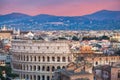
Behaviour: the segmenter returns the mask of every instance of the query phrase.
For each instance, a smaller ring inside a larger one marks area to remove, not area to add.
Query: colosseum
[[[12,68],[14,73],[18,74],[21,79],[30,80],[51,80],[53,76],[53,74],[56,69],[60,69],[65,68],[66,65],[70,62],[71,62],[72,58],[71,51],[70,52],[69,42],[63,41],[47,41],[31,40],[13,40],[12,43]]]

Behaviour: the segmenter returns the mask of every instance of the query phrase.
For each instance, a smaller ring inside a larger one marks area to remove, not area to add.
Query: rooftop
[[[91,73],[84,71],[76,72],[73,70],[71,70],[61,69],[60,72],[65,75],[69,76],[80,75],[90,75]]]

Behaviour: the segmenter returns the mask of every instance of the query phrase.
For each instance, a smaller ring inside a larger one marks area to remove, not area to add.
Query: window
[[[23,78],[25,78],[25,74],[24,73]]]
[[[43,80],[45,80],[45,76],[43,74],[42,79]]]
[[[36,66],[34,66],[34,72],[36,70]]]
[[[27,74],[27,79],[29,79],[29,76]]]
[[[23,46],[23,49],[25,49],[25,46]]]
[[[45,57],[43,55],[43,63],[45,61]]]
[[[60,69],[60,66],[57,66],[57,69]]]
[[[55,61],[55,57],[52,57],[52,61]]]
[[[70,62],[70,57],[68,57],[68,62]]]
[[[47,48],[48,49],[49,49],[48,45]]]
[[[53,67],[52,65],[52,71],[56,70],[55,69],[54,65]]]
[[[22,70],[22,65],[20,65],[20,69]]]
[[[20,49],[20,46],[18,46],[18,49]]]
[[[29,57],[27,55],[27,61],[29,61]]]
[[[31,49],[32,49],[31,45],[30,48]]]
[[[118,78],[120,78],[120,69],[118,72]]]
[[[36,75],[34,75],[34,80],[36,80]]]
[[[62,61],[65,62],[66,61],[65,58],[66,57],[62,57]]]
[[[45,71],[45,66],[43,66],[42,69],[42,71]]]
[[[27,71],[28,69],[28,64],[27,66]]]
[[[32,61],[32,56],[30,56],[30,61]]]
[[[40,61],[40,55],[38,58],[38,61]]]
[[[40,76],[38,74],[38,80],[40,80]]]
[[[25,65],[23,65],[23,70],[25,70]]]
[[[97,65],[98,65],[98,62],[94,63]]]
[[[38,49],[40,49],[40,46],[38,46]]]
[[[59,46],[56,48],[59,49]]]
[[[32,66],[30,64],[30,69],[32,72]]]
[[[48,65],[47,67],[47,71],[50,71],[50,69]]]
[[[30,75],[30,79],[32,80],[32,75]]]
[[[65,69],[65,66],[63,66],[62,69]]]
[[[53,75],[52,78],[54,77]]]
[[[57,57],[57,62],[60,62],[60,57]]]
[[[48,56],[47,59],[48,63],[50,60],[50,58]]]
[[[23,60],[23,56],[21,54],[21,60]]]
[[[38,66],[38,70],[40,71],[40,66]]]
[[[47,80],[50,80],[50,78],[51,77],[47,76]]]
[[[34,61],[36,61],[36,55],[34,58]]]
[[[24,56],[24,62],[25,60],[25,54]]]
[[[18,60],[20,60],[20,55],[18,55]],[[7,59],[10,59],[9,55],[8,57],[7,55]]]

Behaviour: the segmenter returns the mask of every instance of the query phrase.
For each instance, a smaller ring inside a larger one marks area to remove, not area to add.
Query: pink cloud
[[[112,2],[112,1],[108,3],[106,0],[106,2],[102,3],[104,2],[89,3],[90,2],[76,3],[70,3],[57,6],[53,6],[55,5],[41,8],[38,8],[36,13],[33,14],[42,13],[47,13],[45,14],[49,13],[47,14],[61,15],[74,16],[79,15],[83,15],[95,12],[96,11],[105,9],[112,10],[120,10],[120,5],[119,7],[120,3],[116,2]]]
[[[1,13],[6,14],[4,13],[17,12],[25,13],[30,15],[45,14],[59,15],[66,16],[78,16],[92,13],[96,11],[105,9],[110,10],[120,10],[120,1],[118,0],[85,0],[87,1],[80,0],[70,1],[66,0],[69,2],[66,2],[58,4],[57,2],[54,3],[50,2],[53,4],[49,5],[51,4],[48,5],[48,1],[46,5],[44,2],[44,5],[38,5],[40,4],[33,5],[27,4],[21,5],[22,3],[22,1],[20,5],[19,3],[13,4],[12,2],[10,3],[6,6],[7,5],[2,6],[2,8],[0,8]]]

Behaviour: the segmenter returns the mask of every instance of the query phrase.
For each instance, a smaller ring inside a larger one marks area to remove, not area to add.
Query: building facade
[[[7,64],[5,63],[10,63],[11,61],[11,56],[6,54],[6,55],[2,53],[2,55],[0,52],[0,66],[5,66]]]
[[[106,65],[111,65],[116,62],[120,62],[120,56],[110,55],[111,56],[100,55],[102,56],[98,55],[96,56],[86,57],[86,60],[90,61],[93,65],[93,66]]]
[[[47,41],[31,40],[13,40],[12,43],[12,64],[13,72],[17,74],[19,74],[19,76],[21,79],[34,80],[51,80],[53,76],[53,74],[56,69],[60,69],[65,68],[68,63],[71,62],[72,58],[71,52],[69,46],[69,42],[59,41]]]
[[[96,74],[94,74],[96,79],[101,80],[120,80],[120,63],[114,63],[114,64],[110,66],[108,65],[98,66],[94,69],[95,73]]]
[[[93,79],[94,77],[94,76],[92,72],[92,65],[84,64],[83,62],[79,63],[81,64],[72,62],[70,63],[69,63],[65,69],[63,69],[56,71],[54,75],[55,75],[53,79],[51,80],[95,80]],[[85,65],[82,65],[83,64]]]

